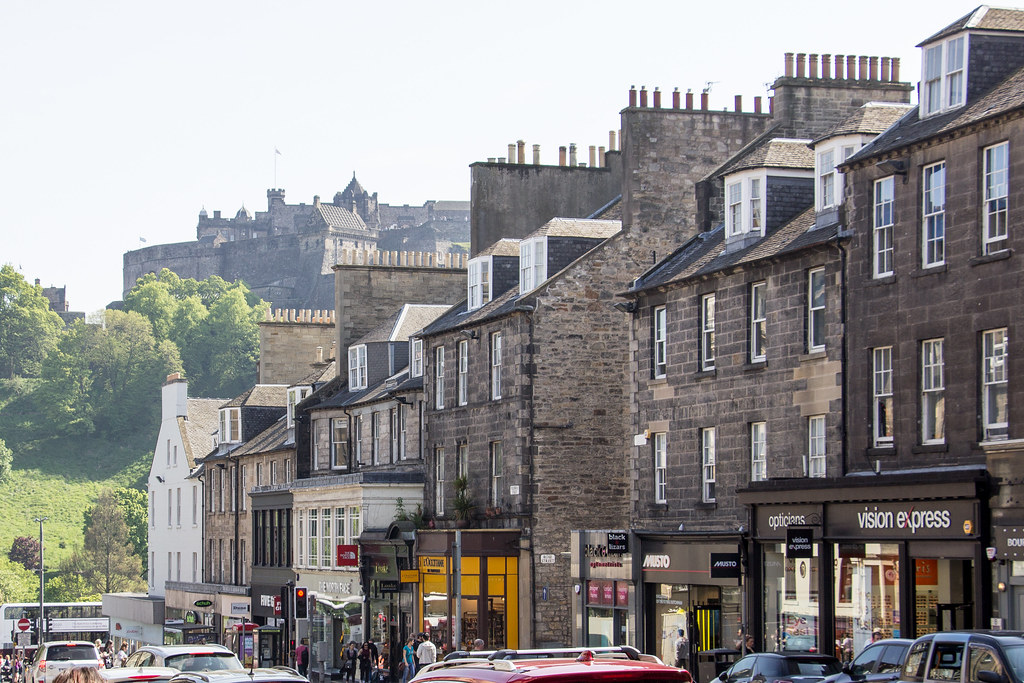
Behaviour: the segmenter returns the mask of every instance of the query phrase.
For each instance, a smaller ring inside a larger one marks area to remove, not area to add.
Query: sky
[[[590,145],[607,145],[632,86],[660,87],[668,106],[673,88],[698,93],[710,84],[710,108],[732,108],[734,95],[742,95],[746,111],[783,70],[785,52],[900,57],[902,80],[916,84],[921,74],[917,43],[976,8],[974,3],[953,0],[749,1],[632,0],[394,1],[132,0],[0,0],[0,264],[12,264],[30,281],[66,288],[71,309],[92,312],[122,297],[122,253],[145,246],[194,240],[199,211],[267,210],[266,189],[284,188],[287,203],[311,203],[314,194],[329,200],[355,176],[384,203],[421,205],[428,200],[469,200],[471,162],[506,156],[508,143],[541,144],[541,163],[557,164],[558,146],[577,143],[582,162]]]

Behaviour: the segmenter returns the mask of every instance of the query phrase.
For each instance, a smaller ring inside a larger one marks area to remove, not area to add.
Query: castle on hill
[[[149,246],[123,254],[123,293],[127,293],[141,276],[167,268],[184,278],[204,279],[215,274],[227,280],[243,280],[251,290],[277,308],[318,309],[334,307],[333,266],[341,260],[343,251],[358,252],[389,251],[434,254],[466,253],[470,238],[469,201],[427,201],[421,206],[383,204],[363,188],[354,175],[348,185],[327,203],[314,196],[312,204],[286,204],[284,189],[267,189],[267,210],[253,213],[243,205],[231,219],[215,209],[212,216],[204,208],[199,212],[195,241]]]

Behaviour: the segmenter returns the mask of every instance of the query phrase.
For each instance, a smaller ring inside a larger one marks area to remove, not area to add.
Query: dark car
[[[793,653],[754,653],[744,656],[717,678],[726,683],[749,683],[753,681],[760,683],[772,683],[776,681],[788,681],[792,683],[816,683],[829,676],[840,673],[842,669],[838,659],[829,655]]]
[[[885,639],[869,644],[855,657],[853,661],[844,665],[842,673],[825,678],[823,683],[839,683],[885,681],[896,680],[909,648],[914,641],[909,639]]]
[[[948,682],[967,683],[1024,683],[1024,635],[1020,632],[996,631],[954,631],[931,634],[917,638],[909,648],[898,679],[902,683]]]

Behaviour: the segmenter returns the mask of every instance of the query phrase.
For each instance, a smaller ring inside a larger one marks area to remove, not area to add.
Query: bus
[[[47,602],[44,606],[44,613],[47,620],[45,635],[46,640],[82,640],[93,642],[99,638],[105,643],[109,637],[109,618],[102,615],[102,602],[53,603]],[[34,603],[5,603],[0,606],[0,652],[9,653],[16,648],[28,647],[33,648],[39,644],[38,629],[39,602]],[[21,631],[17,623],[22,619],[28,619],[31,627],[26,631]]]

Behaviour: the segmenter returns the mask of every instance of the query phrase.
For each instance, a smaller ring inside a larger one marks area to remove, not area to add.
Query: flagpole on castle
[[[281,153],[275,146],[274,163],[274,188],[277,189],[277,157],[281,155]]]

